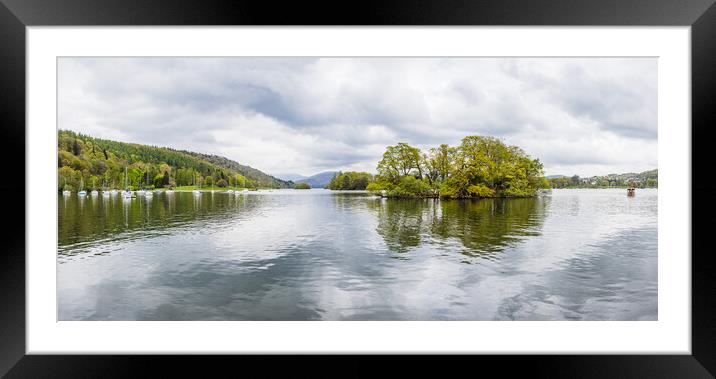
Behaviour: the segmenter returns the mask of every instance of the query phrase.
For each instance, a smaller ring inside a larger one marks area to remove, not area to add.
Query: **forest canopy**
[[[466,136],[459,146],[453,147],[443,144],[426,152],[405,143],[387,147],[382,159],[377,166],[378,173],[365,189],[372,191],[382,191],[387,197],[429,197],[462,198],[521,197],[534,196],[540,188],[549,188],[549,182],[543,175],[543,166],[539,160],[530,158],[521,148],[507,145],[497,138],[481,136]]]
[[[171,188],[181,186],[208,186],[242,188],[291,188],[293,183],[278,179],[252,168],[221,157],[138,144],[126,143],[94,138],[74,132],[59,130],[58,135],[58,190],[68,190],[125,188],[125,171],[128,189],[151,188]]]
[[[366,172],[338,172],[333,178],[326,188],[333,190],[365,190],[368,184],[373,181],[373,175]]]

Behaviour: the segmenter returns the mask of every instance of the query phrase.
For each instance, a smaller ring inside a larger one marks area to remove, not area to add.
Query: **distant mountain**
[[[549,175],[545,177],[548,179],[564,178],[567,176],[563,175]]]
[[[326,187],[337,173],[337,172],[333,171],[321,172],[323,173],[316,174],[307,178],[301,179],[294,181],[297,183],[308,183],[313,188],[322,188]]]
[[[288,173],[286,174],[276,174],[272,175],[283,180],[295,182],[299,180],[307,179],[308,177],[303,175],[297,174]]]

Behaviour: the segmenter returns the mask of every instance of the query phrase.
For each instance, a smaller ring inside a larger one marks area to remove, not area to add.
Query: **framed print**
[[[9,247],[3,257],[0,371],[12,377],[69,375],[130,363],[114,375],[129,376],[134,354],[461,354],[485,362],[499,354],[533,368],[538,376],[712,376],[715,371],[712,262],[705,237],[714,183],[707,168],[712,160],[706,149],[713,117],[716,8],[711,1],[642,3],[532,2],[522,4],[444,3],[365,5],[345,13],[328,5],[328,15],[317,15],[318,4],[290,5],[279,14],[253,2],[195,6],[189,3],[120,5],[109,2],[2,2],[3,130],[15,163],[23,156],[24,174],[7,170],[6,196],[25,199],[10,202]]]

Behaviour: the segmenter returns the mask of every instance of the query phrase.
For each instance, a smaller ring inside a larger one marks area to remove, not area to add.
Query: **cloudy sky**
[[[58,65],[58,127],[102,138],[217,154],[275,175],[293,173],[308,175],[330,170],[357,170],[373,172],[386,146],[406,142],[424,149],[446,143],[456,146],[465,135],[488,135],[501,138],[508,144],[518,146],[544,163],[546,175],[562,174],[586,176],[649,170],[657,167],[657,62],[655,58],[249,58],[60,58]]]

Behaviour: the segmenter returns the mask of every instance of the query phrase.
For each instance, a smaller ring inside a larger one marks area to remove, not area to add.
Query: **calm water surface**
[[[161,194],[148,198],[58,196],[58,301],[61,320],[657,320],[657,190],[639,190],[634,198],[627,197],[625,189],[613,190],[554,190],[551,196],[527,199],[460,201],[379,199],[363,193],[316,190],[275,190],[236,195],[209,192],[198,196],[188,193]]]

